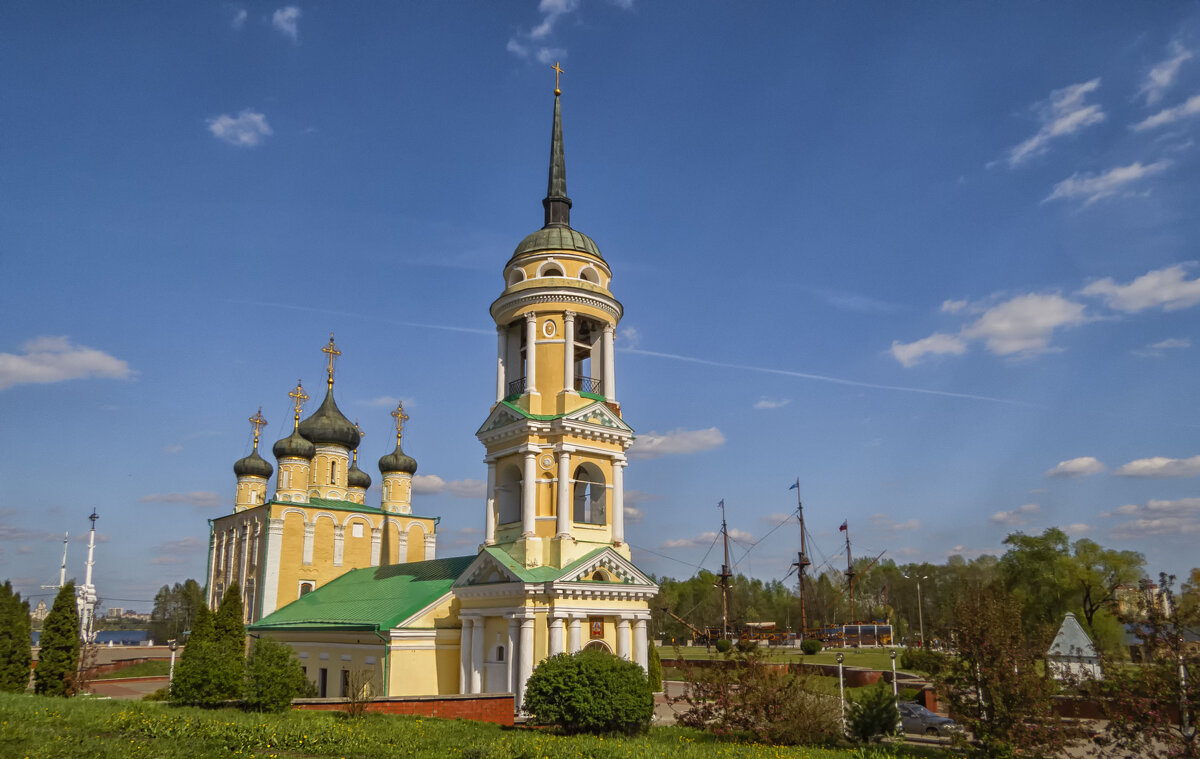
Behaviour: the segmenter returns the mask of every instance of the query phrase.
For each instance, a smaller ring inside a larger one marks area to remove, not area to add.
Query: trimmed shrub
[[[813,638],[806,638],[801,641],[801,650],[803,654],[812,655],[819,653],[822,649],[822,644],[820,640]]]
[[[663,673],[661,659],[656,647],[652,641],[648,646],[648,678],[651,691],[656,693],[663,691]]]
[[[603,651],[585,649],[573,654],[558,654],[541,662],[527,681],[523,707],[538,724],[553,725],[568,733],[622,733],[630,735],[642,732],[648,727],[653,715],[654,703],[647,677],[639,665],[623,660]]]
[[[733,643],[728,639],[721,639],[715,642],[715,647],[718,653],[723,653],[721,654],[729,653],[732,649]]]
[[[915,670],[931,675],[938,675],[945,666],[945,655],[927,649],[917,648],[904,648],[899,657],[899,666],[906,670]]]
[[[304,693],[307,680],[300,664],[291,647],[269,637],[263,637],[256,640],[251,653],[246,663],[245,703],[247,708],[257,711],[280,712],[287,710],[293,700]]]
[[[851,736],[858,742],[866,743],[878,741],[884,736],[895,733],[900,717],[891,688],[881,681],[874,687],[866,690],[850,701],[848,728]]]
[[[737,650],[741,653],[750,653],[758,648],[758,641],[744,638],[738,640],[736,644]]]

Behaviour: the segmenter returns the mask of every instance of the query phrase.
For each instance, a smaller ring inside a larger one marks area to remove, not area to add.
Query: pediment
[[[454,584],[455,588],[503,583],[522,582],[521,578],[486,551],[482,551],[460,576]]]
[[[498,404],[478,430],[476,435],[482,435],[514,424],[523,421],[524,417],[506,406],[502,404]]]
[[[597,555],[580,565],[572,568],[558,579],[556,583],[590,583],[595,582],[614,583],[651,588],[657,585],[619,553],[610,548],[602,551]],[[598,572],[606,576],[603,580],[596,577]]]
[[[583,424],[606,428],[613,431],[630,433],[634,432],[623,420],[604,403],[597,402],[566,415],[563,420],[579,424]]]

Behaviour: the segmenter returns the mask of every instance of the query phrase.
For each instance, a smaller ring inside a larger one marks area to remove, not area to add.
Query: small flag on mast
[[[789,487],[789,490],[794,489],[798,489],[799,482],[798,481],[794,483]]]
[[[848,521],[844,521],[842,525],[839,527],[839,531],[848,531]]]

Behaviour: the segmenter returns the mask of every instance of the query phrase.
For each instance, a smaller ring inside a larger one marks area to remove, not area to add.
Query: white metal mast
[[[98,599],[92,580],[94,561],[95,533],[95,523],[98,518],[95,509],[89,517],[92,524],[89,539],[88,557],[86,565],[85,582],[77,591],[77,605],[79,610],[81,639],[86,644],[92,643],[95,637],[94,620],[95,607]]]

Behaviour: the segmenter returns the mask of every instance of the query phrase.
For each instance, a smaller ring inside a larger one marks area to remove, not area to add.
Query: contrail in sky
[[[491,330],[445,325],[393,320],[371,315],[339,310],[298,306],[290,304],[242,301],[232,299],[227,302],[247,305],[289,309],[314,313],[320,313],[351,317],[361,319],[367,319],[395,325],[491,336],[495,336],[495,329]]]

